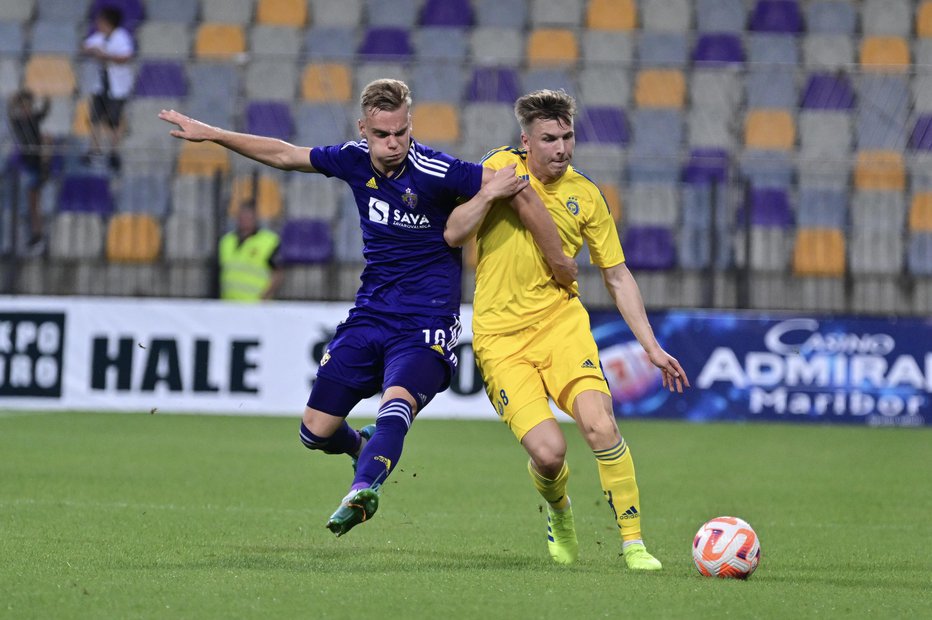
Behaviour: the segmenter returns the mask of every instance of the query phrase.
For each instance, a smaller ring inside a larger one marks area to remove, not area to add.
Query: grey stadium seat
[[[41,20],[48,20],[77,23],[87,18],[89,10],[90,0],[38,0],[36,7],[37,18]]]
[[[873,229],[891,231],[901,236],[905,225],[907,208],[905,198],[901,192],[885,191],[859,191],[854,193],[851,204],[850,219],[853,232]]]
[[[852,116],[846,112],[828,111],[801,110],[797,120],[801,155],[809,157],[822,157],[849,158],[852,144]]]
[[[736,133],[734,125],[735,119],[734,113],[726,109],[720,109],[713,107],[706,108],[694,108],[690,110],[687,117],[688,131],[688,142],[691,147],[713,147],[730,149],[736,145]]]
[[[827,1],[814,1],[805,4],[806,24],[808,31],[812,33],[841,34],[850,35],[855,32],[857,24],[857,12],[853,4],[848,0],[829,0]]]
[[[445,102],[455,104],[459,104],[463,96],[467,80],[466,69],[460,64],[421,62],[414,65],[411,70],[411,86],[417,102]]]
[[[788,65],[792,66],[798,64],[800,55],[797,36],[789,35],[762,33],[748,33],[746,46],[748,54],[748,61],[751,66],[763,63]]]
[[[687,62],[689,53],[687,36],[683,33],[673,32],[641,32],[637,42],[637,55],[639,64],[642,68],[661,67],[683,67]]]
[[[905,246],[904,235],[899,231],[892,231],[880,229],[855,229],[849,237],[849,266],[852,273],[859,274],[895,275],[901,272],[904,264]]]
[[[191,33],[189,25],[182,22],[167,22],[147,21],[142,24],[137,32],[137,38],[139,49],[139,56],[150,58],[170,58],[187,59],[191,49]]]
[[[182,213],[173,213],[166,219],[164,227],[164,254],[166,259],[174,261],[181,260],[201,260],[206,259],[214,255],[215,249],[213,242],[214,236],[206,218],[207,214],[203,217]]]
[[[419,58],[428,63],[443,61],[449,61],[466,62],[469,50],[469,40],[464,30],[454,28],[438,27],[424,27],[416,30],[413,34],[413,45]]]
[[[249,33],[249,48],[254,58],[266,56],[273,57],[280,61],[291,62],[298,56],[302,45],[302,32],[296,28],[285,26],[276,26],[259,24],[252,27]]]
[[[742,34],[745,28],[747,19],[745,3],[741,0],[697,0],[696,11],[696,27],[699,32],[717,33],[728,32]]]
[[[796,70],[792,67],[767,66],[752,68],[745,77],[746,99],[747,108],[795,108],[798,104],[799,99],[798,86],[796,79]]]
[[[102,220],[98,214],[71,212],[63,212],[56,215],[51,223],[49,238],[49,257],[56,259],[85,259],[101,257],[104,240],[104,226]]]
[[[394,27],[411,28],[417,23],[419,3],[414,0],[395,0],[388,2],[381,0],[366,0],[365,4],[368,23],[370,27]]]
[[[579,95],[582,102],[586,105],[603,105],[626,106],[630,103],[631,93],[631,78],[629,73],[625,68],[607,67],[597,66],[584,68],[579,74]]]
[[[556,2],[549,0],[531,0],[530,13],[531,26],[536,28],[547,27],[555,27],[576,28],[581,25],[585,8],[583,0],[563,0]]]
[[[580,37],[581,58],[587,67],[592,67],[604,63],[629,68],[633,60],[634,54],[634,39],[632,34],[625,32],[590,30],[584,30]]]
[[[476,27],[503,27],[524,30],[528,20],[528,0],[474,0]]]
[[[513,29],[488,27],[474,28],[470,36],[470,51],[473,62],[479,65],[516,65],[524,58],[524,33]]]
[[[910,36],[912,22],[913,4],[910,0],[864,0],[861,10],[861,22],[863,35]]]
[[[334,222],[339,214],[340,202],[342,195],[340,191],[340,183],[333,179],[329,179],[320,174],[293,174],[288,176],[286,183],[286,191],[285,214],[287,218],[318,218]]]
[[[79,48],[79,38],[77,26],[74,22],[38,21],[33,25],[30,44],[32,53],[39,54],[73,54]]]
[[[297,66],[289,59],[267,59],[263,58],[250,63],[246,70],[245,77],[246,97],[255,100],[265,100],[290,101],[294,99],[299,79]]]
[[[358,109],[356,105],[352,104],[348,106],[341,103],[323,103],[319,104],[303,103],[297,106],[295,117],[296,132],[295,141],[299,145],[313,146],[341,144],[356,135],[355,126],[352,122],[358,115]]]
[[[854,45],[850,38],[844,35],[825,35],[811,34],[803,37],[803,59],[807,69],[811,70],[820,69],[836,70],[849,68],[855,61]]]
[[[462,139],[464,148],[482,151],[487,151],[492,148],[506,144],[515,144],[518,133],[518,126],[514,116],[512,106],[506,104],[490,103],[472,103],[464,106],[461,119],[462,126],[471,128]]]
[[[201,0],[201,19],[205,22],[211,22],[237,24],[247,24],[252,21],[254,12],[255,0]]]
[[[149,214],[159,219],[163,218],[168,212],[170,200],[170,180],[167,175],[149,174],[144,170],[123,175],[116,202],[118,211],[127,213],[134,212]]]
[[[35,12],[35,0],[19,0],[15,1],[0,2],[0,20],[23,23],[28,22],[33,16]]]
[[[672,184],[654,184],[632,183],[625,192],[624,217],[626,225],[644,225],[673,226],[679,221],[679,193],[677,187]]]
[[[693,69],[689,78],[689,88],[690,100],[693,107],[707,107],[730,112],[736,109],[741,101],[743,95],[742,88],[742,76],[735,72],[728,70]]]
[[[362,22],[362,0],[341,0],[337,2],[330,0],[310,0],[311,7],[310,14],[310,22],[316,26],[325,27],[358,27]]]
[[[19,56],[23,53],[25,41],[24,30],[24,25],[16,21],[0,21],[0,54],[4,55]]]
[[[692,14],[691,3],[687,0],[645,0],[642,4],[642,14],[641,21],[644,31],[686,32],[692,24]]]
[[[147,20],[162,22],[176,22],[190,24],[197,20],[200,3],[189,0],[159,0],[146,3],[146,14]]]

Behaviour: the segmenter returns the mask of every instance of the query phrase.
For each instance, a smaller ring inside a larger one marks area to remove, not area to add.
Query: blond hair
[[[366,85],[362,91],[360,98],[361,109],[364,115],[371,110],[393,111],[399,109],[403,104],[411,108],[412,100],[409,87],[404,82],[394,79],[377,79]]]
[[[576,112],[576,103],[574,98],[562,89],[558,90],[542,89],[527,94],[521,97],[516,101],[514,109],[516,118],[523,130],[527,131],[528,127],[537,119],[550,120],[558,120],[567,125],[571,125]]]

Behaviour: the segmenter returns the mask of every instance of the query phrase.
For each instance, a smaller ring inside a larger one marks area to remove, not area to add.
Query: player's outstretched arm
[[[625,264],[602,269],[603,280],[617,307],[622,316],[647,354],[651,363],[661,370],[663,387],[682,393],[684,387],[690,387],[688,378],[678,361],[661,348],[654,335],[646,314],[646,310],[637,283]]]
[[[158,118],[179,127],[169,132],[171,136],[195,142],[211,141],[242,155],[276,168],[284,170],[298,170],[306,172],[316,172],[310,162],[310,149],[306,147],[299,147],[278,139],[230,131],[209,125],[173,110],[161,110]]]
[[[457,207],[451,212],[444,229],[444,240],[452,247],[460,247],[475,235],[479,226],[494,202],[499,199],[510,198],[528,186],[528,180],[515,176],[516,165],[512,164],[496,171],[473,198]],[[483,181],[489,169],[485,169],[483,176]]]
[[[557,283],[566,288],[570,288],[576,280],[578,268],[574,259],[563,252],[562,242],[557,227],[543,202],[533,188],[527,187],[520,192],[512,199],[511,203],[523,225],[528,229],[552,272]]]

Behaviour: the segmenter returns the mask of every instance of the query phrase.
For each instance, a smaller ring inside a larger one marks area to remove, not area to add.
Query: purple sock
[[[299,433],[300,438],[305,447],[312,450],[320,450],[328,454],[355,454],[359,447],[361,438],[358,432],[350,427],[344,419],[342,424],[331,437],[321,437],[314,434],[301,422]]]
[[[404,399],[393,399],[383,404],[378,413],[375,432],[365,445],[359,457],[356,475],[350,490],[381,486],[400,460],[405,436],[413,420],[412,408]]]

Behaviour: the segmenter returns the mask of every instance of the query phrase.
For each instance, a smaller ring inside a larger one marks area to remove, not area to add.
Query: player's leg
[[[346,417],[355,405],[368,394],[364,390],[350,387],[322,376],[317,378],[308,400],[299,430],[299,437],[304,446],[311,450],[319,450],[327,454],[347,454],[355,459],[358,455],[365,438],[362,433],[351,428],[346,421]]]

